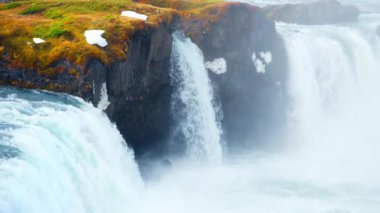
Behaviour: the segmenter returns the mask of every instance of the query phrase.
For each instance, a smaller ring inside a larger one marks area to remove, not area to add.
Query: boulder
[[[356,21],[359,15],[359,10],[354,6],[349,6],[343,5],[336,0],[322,0],[315,2],[311,3],[299,4],[291,4],[279,5],[267,6],[263,8],[263,9],[267,16],[273,20],[277,21],[293,23],[314,25],[329,24],[333,24],[345,22],[349,22]]]

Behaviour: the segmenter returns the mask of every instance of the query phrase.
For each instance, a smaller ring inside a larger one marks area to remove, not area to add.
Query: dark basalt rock
[[[332,24],[346,22],[356,21],[359,15],[359,11],[356,7],[352,6],[347,6],[343,5],[336,0],[322,0],[317,2],[304,4],[290,4],[270,6],[264,7],[263,9],[267,16],[276,21],[303,24],[317,25],[322,24]]]
[[[165,151],[170,131],[170,105],[172,89],[170,85],[170,59],[172,44],[172,33],[174,29],[168,25],[163,25],[158,29],[141,30],[135,33],[129,42],[129,50],[127,56],[126,61],[119,63],[115,63],[108,68],[107,79],[107,85],[108,93],[111,104],[106,112],[114,123],[115,122],[125,139],[134,149],[138,157],[145,157],[142,155],[159,155]]]
[[[78,67],[73,66],[69,61],[63,60],[58,61],[53,67],[60,70],[58,74],[49,76],[27,68],[23,69],[19,69],[11,68],[4,62],[0,60],[0,85],[5,85],[23,88],[34,89],[41,89],[67,93],[77,96],[81,97],[87,101],[91,101],[93,97],[92,84],[92,74],[94,73],[84,71],[85,69]],[[79,73],[81,77],[79,78],[70,74],[68,70],[72,70],[75,69]]]
[[[174,21],[173,25],[163,24],[157,28],[148,28],[136,31],[128,42],[128,52],[125,61],[116,61],[112,64],[106,65],[95,59],[89,61],[85,67],[74,65],[64,59],[58,61],[50,67],[55,70],[60,70],[57,75],[45,75],[35,70],[9,68],[5,61],[0,60],[0,85],[8,85],[22,88],[51,90],[51,91],[68,93],[82,98],[87,101],[91,101],[96,107],[100,100],[102,86],[106,83],[110,104],[106,112],[112,121],[116,123],[119,130],[128,143],[135,151],[137,158],[147,154],[158,155],[165,150],[170,130],[170,101],[171,96],[170,75],[170,59],[172,44],[172,37]],[[77,72],[77,76],[70,74],[73,70]]]
[[[260,8],[251,6],[246,4],[231,4],[228,8],[227,12],[217,21],[209,26],[200,36],[193,39],[203,51],[206,61],[211,61],[217,58],[223,58],[226,60],[228,69],[226,73],[219,75],[209,71],[210,78],[215,86],[216,93],[219,97],[223,114],[222,124],[227,142],[232,149],[236,144],[245,145],[258,145],[260,142],[267,143],[269,139],[264,137],[271,133],[277,132],[284,122],[286,106],[284,94],[284,88],[286,80],[286,51],[283,42],[276,31],[274,22],[268,19]],[[252,58],[254,52],[258,58],[261,52],[271,53],[272,57],[272,62],[267,65],[265,74],[259,73],[254,64]],[[184,28],[188,35],[198,27],[204,25],[201,20],[197,23],[193,23],[189,26]]]

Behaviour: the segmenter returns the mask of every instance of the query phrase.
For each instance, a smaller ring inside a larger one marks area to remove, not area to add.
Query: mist
[[[357,23],[338,25],[309,26],[285,23],[277,23],[276,28],[284,40],[287,51],[289,72],[286,92],[289,99],[286,124],[283,128],[284,133],[268,131],[263,134],[273,134],[270,149],[254,146],[235,155],[224,155],[222,163],[217,166],[184,161],[169,168],[164,168],[156,173],[159,178],[149,182],[147,202],[164,206],[166,212],[292,212],[317,212],[336,213],[357,212],[376,213],[380,208],[380,172],[377,167],[380,157],[377,153],[380,149],[378,128],[380,124],[380,99],[377,94],[380,89],[380,40],[376,35],[376,29],[380,22],[380,14],[361,14]],[[363,11],[377,11],[372,5],[380,5],[374,1],[343,1],[344,5],[353,3]],[[285,3],[284,1],[251,1],[263,5]],[[146,212],[152,211],[156,207],[147,207]],[[252,144],[260,144],[256,139],[252,139]],[[155,200],[158,195],[161,199]]]

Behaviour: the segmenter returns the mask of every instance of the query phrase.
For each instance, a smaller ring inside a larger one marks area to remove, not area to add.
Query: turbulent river
[[[180,99],[184,104],[181,121],[177,131],[182,132],[187,142],[186,160],[176,162],[170,167],[158,168],[154,177],[147,180],[142,179],[132,152],[126,145],[119,132],[102,111],[83,101],[69,96],[36,91],[28,91],[0,87],[0,213],[56,213],[63,212],[93,213],[115,212],[146,213],[150,212],[185,213],[204,212],[235,213],[376,213],[380,212],[380,171],[378,167],[380,144],[380,40],[375,34],[380,14],[366,14],[361,16],[358,23],[341,26],[305,26],[277,23],[277,29],[285,41],[289,60],[288,95],[291,100],[285,137],[281,140],[281,148],[263,151],[253,150],[239,156],[223,156],[223,146],[218,118],[218,109],[203,61],[202,52],[189,40],[176,35],[174,41],[173,69],[177,69],[175,80],[177,90],[173,104]]]

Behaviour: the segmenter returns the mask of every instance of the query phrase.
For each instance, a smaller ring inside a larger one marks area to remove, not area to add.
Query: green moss
[[[16,8],[22,5],[20,4],[22,3],[16,2],[12,2],[10,3],[9,3],[1,7],[0,6],[0,10],[8,10]]]
[[[67,30],[65,30],[63,26],[64,26],[63,23],[59,22],[55,22],[53,23],[48,25],[44,25],[35,27],[33,31],[33,35],[36,37],[43,38],[57,38],[67,32]]]
[[[61,11],[57,9],[48,9],[44,14],[45,17],[52,19],[60,19],[64,18],[64,13]]]
[[[46,7],[41,5],[32,5],[22,11],[21,12],[20,14],[25,15],[38,13],[44,10],[45,8],[46,10]]]

